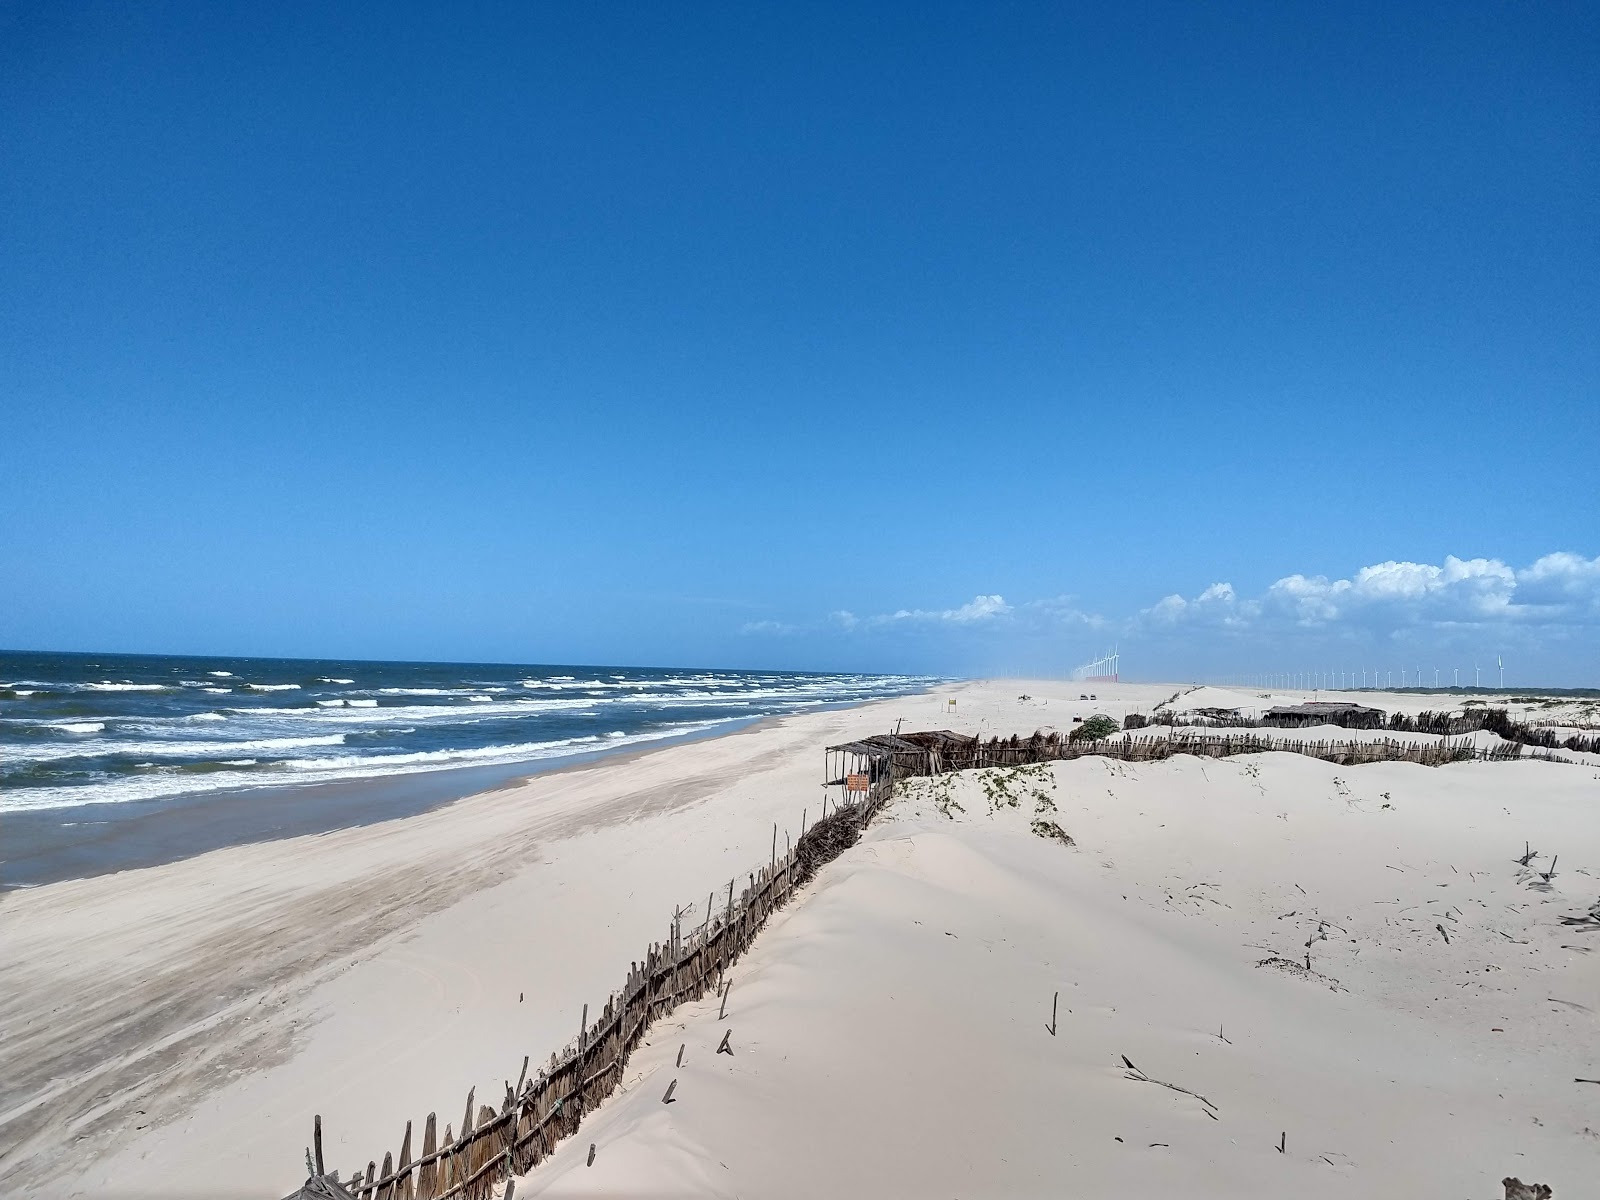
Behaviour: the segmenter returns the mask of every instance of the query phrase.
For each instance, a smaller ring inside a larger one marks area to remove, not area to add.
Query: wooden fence
[[[846,792],[844,801],[808,828],[779,854],[775,827],[771,860],[736,894],[737,880],[709,896],[706,915],[696,928],[683,929],[681,913],[674,916],[667,941],[650,945],[591,1025],[585,1005],[577,1039],[530,1079],[526,1057],[516,1087],[508,1085],[499,1108],[479,1103],[469,1091],[458,1133],[448,1123],[440,1135],[435,1114],[429,1114],[415,1157],[411,1123],[407,1123],[399,1150],[356,1170],[341,1184],[338,1173],[324,1174],[320,1115],[313,1124],[312,1175],[301,1195],[362,1200],[489,1200],[500,1182],[534,1167],[618,1086],[624,1066],[654,1019],[724,986],[728,969],[747,949],[768,918],[826,863],[846,850],[893,793],[895,778],[979,767],[1005,767],[1098,756],[1132,762],[1158,761],[1182,754],[1215,758],[1270,751],[1295,753],[1343,765],[1380,761],[1406,761],[1429,765],[1472,760],[1498,761],[1549,754],[1524,754],[1520,743],[1479,749],[1468,742],[1411,743],[1398,740],[1305,741],[1251,734],[1206,737],[1174,731],[1170,736],[1125,737],[1096,741],[1054,735],[964,740],[959,752],[924,757],[886,752],[875,766],[866,792]]]
[[[896,754],[894,765],[895,776],[937,774],[943,770],[1014,766],[1098,756],[1136,762],[1161,760],[1180,754],[1214,758],[1273,751],[1294,753],[1344,765],[1381,761],[1407,761],[1427,765],[1476,760],[1497,761],[1532,758],[1566,761],[1554,755],[1511,742],[1482,748],[1465,739],[1420,743],[1391,738],[1364,740],[1306,740],[1252,733],[1211,736],[1174,729],[1169,733],[1095,740],[1077,739],[1053,734],[976,740],[958,755],[946,751],[942,763]]]
[[[675,913],[667,940],[648,946],[641,961],[632,963],[623,987],[606,1001],[592,1025],[585,1005],[577,1039],[530,1080],[526,1057],[516,1086],[507,1088],[499,1108],[476,1102],[475,1091],[468,1094],[458,1133],[448,1123],[439,1135],[436,1114],[429,1113],[415,1157],[411,1123],[407,1123],[399,1150],[356,1170],[341,1184],[338,1172],[324,1173],[320,1115],[313,1124],[312,1177],[301,1196],[355,1197],[359,1200],[488,1200],[502,1180],[531,1169],[550,1154],[557,1142],[575,1131],[582,1117],[617,1088],[625,1065],[653,1020],[724,985],[728,968],[745,952],[765,923],[819,867],[848,848],[892,793],[892,773],[886,772],[808,828],[803,815],[799,840],[779,853],[776,826],[771,860],[735,895],[737,880],[710,895],[704,920],[686,930]]]

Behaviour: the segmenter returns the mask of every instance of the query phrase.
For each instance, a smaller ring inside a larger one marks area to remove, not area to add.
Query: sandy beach
[[[516,1195],[917,1196],[1387,1194],[1496,1196],[1502,1175],[1548,1182],[1570,1197],[1600,1175],[1600,1089],[1595,1020],[1600,986],[1594,929],[1566,924],[1600,896],[1600,783],[1592,763],[1332,764],[1280,753],[1125,765],[1098,759],[914,783],[878,822],[771,924],[736,969],[726,1022],[704,1001],[659,1021],[616,1094]],[[550,774],[399,821],[212,852],[161,866],[28,889],[0,900],[8,982],[1,1010],[0,1188],[27,1196],[282,1196],[302,1182],[312,1113],[322,1113],[329,1166],[345,1171],[397,1147],[405,1121],[456,1115],[469,1087],[495,1097],[528,1054],[536,1063],[574,1036],[583,1004],[601,1001],[677,907],[701,913],[708,890],[766,860],[772,838],[820,807],[824,745],[895,726],[1004,734],[1155,707],[1175,686],[999,681],[768,722],[731,735]],[[1419,712],[1439,698],[1363,694],[1362,702]],[[1031,822],[1054,819],[1075,844],[1036,837]],[[1525,839],[1544,856],[1519,867]],[[728,1028],[734,1055],[713,1053]]]

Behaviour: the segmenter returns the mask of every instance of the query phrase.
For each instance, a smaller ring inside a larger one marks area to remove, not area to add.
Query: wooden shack
[[[977,742],[974,737],[944,730],[874,735],[826,748],[825,785],[844,784],[852,776],[865,776],[872,781],[892,767],[896,777],[936,774],[972,765]]]
[[[1294,706],[1279,706],[1269,709],[1261,718],[1261,725],[1288,728],[1295,728],[1316,725],[1333,725],[1350,729],[1376,729],[1385,727],[1385,713],[1381,710],[1351,703],[1337,702],[1309,702]]]

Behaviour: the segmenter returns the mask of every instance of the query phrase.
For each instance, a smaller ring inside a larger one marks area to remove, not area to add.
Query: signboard
[[[864,774],[849,774],[846,778],[846,792],[865,792],[869,790],[869,776]]]

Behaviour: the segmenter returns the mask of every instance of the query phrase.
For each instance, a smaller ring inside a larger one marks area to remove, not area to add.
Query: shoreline
[[[714,728],[684,732],[643,744],[598,748],[544,759],[360,777],[315,783],[266,785],[220,791],[186,793],[147,800],[4,813],[7,856],[0,860],[0,902],[10,893],[52,884],[179,862],[211,851],[316,835],[421,815],[478,795],[514,787],[531,779],[605,763],[620,763],[676,746],[734,735],[782,716],[734,718]],[[95,819],[110,806],[119,810],[112,819]]]
[[[8,981],[0,1005],[0,1190],[14,1195],[240,1195],[275,1200],[302,1179],[305,1114],[325,1112],[333,1148],[387,1140],[388,1113],[415,1108],[437,1094],[496,1084],[508,1053],[546,1053],[569,1038],[581,1000],[602,998],[626,962],[695,891],[742,874],[769,854],[774,823],[798,831],[803,809],[819,810],[824,744],[876,728],[932,721],[939,684],[927,691],[775,717],[700,740],[635,748],[523,778],[405,818],[219,849],[161,865],[11,890],[0,901],[0,944],[7,945]],[[235,1183],[219,1189],[216,1170],[225,1162]]]

